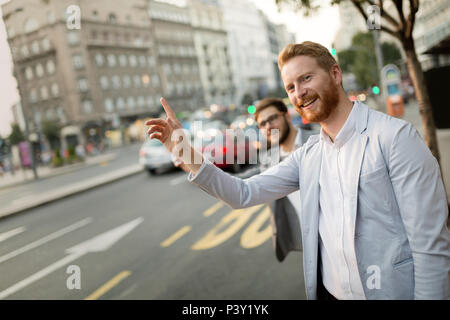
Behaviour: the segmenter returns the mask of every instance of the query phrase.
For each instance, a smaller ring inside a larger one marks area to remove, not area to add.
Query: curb
[[[30,209],[55,201],[104,185],[139,173],[145,169],[139,164],[132,166],[117,170],[115,172],[106,174],[62,188],[48,192],[44,195],[38,195],[25,199],[20,199],[20,203],[14,203],[4,208],[0,208],[0,219]]]

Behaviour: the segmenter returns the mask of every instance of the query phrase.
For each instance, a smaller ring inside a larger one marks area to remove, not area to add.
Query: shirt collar
[[[321,140],[334,146],[338,148],[342,147],[351,137],[355,131],[356,125],[356,119],[358,111],[358,103],[354,101],[352,109],[345,122],[343,126],[337,135],[333,143],[330,138],[321,127],[320,132],[320,136]]]

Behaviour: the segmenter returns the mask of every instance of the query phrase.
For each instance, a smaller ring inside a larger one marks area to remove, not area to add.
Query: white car
[[[167,151],[160,141],[156,139],[151,140],[147,138],[141,147],[139,151],[139,162],[150,174],[154,174],[157,172],[174,168],[173,158],[169,151]]]

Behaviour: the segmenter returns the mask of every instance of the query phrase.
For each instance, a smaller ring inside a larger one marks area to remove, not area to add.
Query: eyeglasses
[[[267,123],[273,124],[274,121],[278,119],[279,115],[280,116],[282,115],[277,113],[270,116],[265,120],[260,122],[258,125],[259,128],[263,128],[265,127]]]

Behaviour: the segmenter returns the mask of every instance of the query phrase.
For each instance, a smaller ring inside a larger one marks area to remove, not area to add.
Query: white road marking
[[[4,262],[23,253],[33,249],[42,245],[50,241],[58,238],[66,234],[84,226],[92,222],[92,218],[87,218],[80,221],[62,229],[57,231],[42,238],[7,254],[0,257],[0,263]]]
[[[39,280],[58,269],[64,266],[90,252],[95,252],[104,251],[110,248],[115,243],[130,232],[142,222],[144,218],[139,218],[120,226],[99,235],[89,240],[83,242],[66,250],[69,255],[32,275],[27,278],[0,292],[0,299],[3,299]]]
[[[0,234],[0,242],[4,241],[12,237],[25,231],[26,229],[26,227],[20,227]]]

